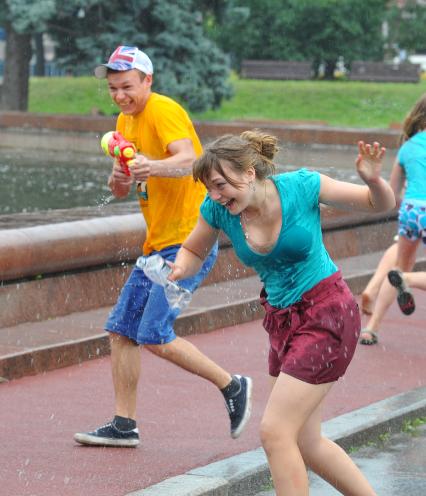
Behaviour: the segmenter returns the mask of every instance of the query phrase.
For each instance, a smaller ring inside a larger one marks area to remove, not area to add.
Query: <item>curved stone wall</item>
[[[31,277],[48,273],[63,272],[133,260],[140,254],[140,248],[145,238],[145,223],[143,217],[139,214],[117,216],[61,223],[18,229],[2,230],[0,238],[0,253],[1,281],[6,281]]]
[[[46,114],[39,114],[20,112],[0,112],[0,142],[3,146],[33,148],[37,140],[37,146],[46,149],[67,149],[71,146],[83,152],[99,152],[99,136],[115,127],[115,118],[111,117]],[[280,139],[288,143],[305,144],[354,145],[361,139],[367,141],[378,141],[388,148],[397,148],[400,131],[394,128],[390,129],[383,129],[339,128],[326,125],[303,123],[256,121],[247,121],[234,122],[195,122],[196,129],[202,139],[214,138],[227,133],[239,133],[250,128],[259,127],[274,134]],[[27,139],[22,140],[23,133]]]

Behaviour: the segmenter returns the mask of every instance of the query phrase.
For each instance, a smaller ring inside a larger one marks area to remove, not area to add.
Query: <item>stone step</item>
[[[75,312],[69,315],[38,322],[29,322],[0,329],[0,377],[6,380],[39,373],[97,358],[109,353],[107,333],[102,329],[111,306],[81,312]],[[195,294],[189,306],[177,320],[175,327],[176,333],[181,336],[206,332],[216,329],[231,326],[261,318],[263,314],[258,298],[262,284],[256,276],[235,280],[218,282],[199,288]],[[370,254],[338,260],[337,262],[346,280],[355,294],[360,293],[374,271],[383,252],[375,252]],[[426,270],[426,257],[419,257],[415,270]]]
[[[82,312],[113,305],[136,259],[140,254],[139,243],[143,240],[144,226],[142,218],[139,214],[126,214],[36,226],[29,228],[3,230],[0,242],[0,265],[2,269],[0,284],[0,328],[6,328],[27,322],[48,320],[77,312]],[[391,243],[396,227],[396,222],[379,216],[355,216],[351,213],[322,209],[322,222],[324,242],[332,258],[339,259],[382,250]],[[243,266],[237,258],[226,237],[221,235],[218,260],[202,286],[252,276],[254,271]]]

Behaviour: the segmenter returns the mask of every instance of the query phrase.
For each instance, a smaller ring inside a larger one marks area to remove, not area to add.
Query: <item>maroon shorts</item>
[[[261,290],[261,302],[266,312],[263,324],[270,338],[269,369],[270,375],[276,377],[282,372],[309,383],[314,384],[333,382],[344,374],[353,356],[358,340],[361,326],[359,308],[350,290],[338,271],[322,281],[305,293],[300,301],[288,307],[281,309],[271,306],[266,300],[266,292]]]

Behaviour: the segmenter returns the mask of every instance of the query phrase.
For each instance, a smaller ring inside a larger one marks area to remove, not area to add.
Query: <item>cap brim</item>
[[[97,66],[94,70],[94,73],[95,77],[99,79],[103,79],[106,78],[107,74],[107,66],[105,65],[99,65],[101,66]]]

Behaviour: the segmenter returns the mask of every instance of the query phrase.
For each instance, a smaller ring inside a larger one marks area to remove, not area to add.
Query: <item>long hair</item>
[[[426,129],[426,94],[424,94],[416,103],[412,109],[406,117],[403,124],[403,129],[402,133],[400,137],[400,144],[406,141],[420,131]]]

